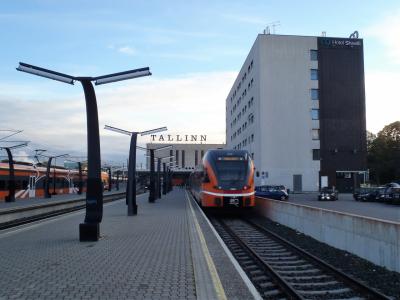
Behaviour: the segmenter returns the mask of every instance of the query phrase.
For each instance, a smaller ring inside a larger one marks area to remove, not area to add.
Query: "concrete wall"
[[[268,199],[256,198],[258,212],[262,215],[269,218],[274,221],[280,223],[312,237],[331,246],[347,251],[388,269],[395,271],[400,272],[400,223],[393,222],[333,211],[291,203],[278,201]]]

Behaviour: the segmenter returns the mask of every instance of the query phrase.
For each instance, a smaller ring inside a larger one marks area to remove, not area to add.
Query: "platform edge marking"
[[[255,287],[246,274],[231,252],[227,247],[225,243],[224,243],[212,224],[210,222],[204,213],[201,209],[196,201],[194,201],[196,204],[201,214],[214,234],[221,246],[224,250],[228,257],[231,261],[234,267],[239,274],[243,280],[249,291],[256,300],[261,300],[263,299],[256,288]],[[188,196],[192,199],[193,199],[190,195]],[[189,202],[191,202],[190,200],[189,198]]]
[[[222,284],[220,279],[216,268],[212,258],[210,254],[203,234],[190,200],[187,196],[187,192],[185,190],[185,197],[189,204],[190,209],[193,217],[195,227],[200,241],[204,256],[206,260],[208,268],[209,271],[213,282],[215,291],[219,300],[227,300],[227,298]]]

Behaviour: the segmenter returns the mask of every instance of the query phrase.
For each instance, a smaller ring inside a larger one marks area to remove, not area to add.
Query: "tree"
[[[368,156],[368,166],[370,170],[370,178],[377,183],[380,184],[393,181],[400,181],[400,121],[397,121],[385,126],[377,135],[375,139],[367,134]]]

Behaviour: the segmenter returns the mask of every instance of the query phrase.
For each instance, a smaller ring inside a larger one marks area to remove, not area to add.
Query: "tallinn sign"
[[[158,135],[154,134],[155,135],[150,135],[150,138],[151,142],[206,142],[207,140],[207,135],[173,135],[167,134],[169,135],[161,135],[163,134]]]

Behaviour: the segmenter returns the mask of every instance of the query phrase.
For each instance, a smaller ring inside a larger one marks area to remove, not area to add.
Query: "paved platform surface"
[[[10,202],[0,201],[0,210],[4,209],[21,207],[39,204],[44,204],[56,202],[60,201],[64,201],[75,200],[81,198],[85,198],[85,193],[80,194],[82,195],[74,194],[63,194],[55,195],[50,198],[45,198],[41,197],[31,198],[25,199],[17,198],[15,202]],[[123,192],[125,191],[125,187],[121,187],[118,192],[114,189],[111,191],[106,191],[105,190],[104,195],[106,195]]]
[[[374,202],[359,202],[354,200],[352,194],[339,194],[339,200],[335,201],[317,201],[318,193],[310,193],[308,194],[290,194],[289,202],[333,210],[341,212],[345,212],[359,215],[364,216],[387,220],[400,223],[400,206],[382,203]]]
[[[148,203],[148,194],[138,195],[138,216],[128,217],[124,199],[105,205],[103,221],[101,225],[102,240],[95,242],[79,243],[78,224],[83,221],[83,211],[77,212],[35,224],[0,232],[0,299],[205,299],[198,296],[205,295],[207,299],[222,299],[213,288],[213,283],[205,265],[200,264],[203,259],[203,251],[198,252],[200,245],[195,242],[200,239],[192,232],[195,224],[191,208],[182,190],[176,190],[153,203]],[[229,299],[252,299],[251,293],[244,291],[234,291],[235,287],[224,287],[232,289],[226,293]],[[224,282],[229,281],[230,275],[236,283],[235,274],[225,274]],[[229,267],[225,267],[224,273],[229,271]],[[240,288],[247,289],[244,284]]]

